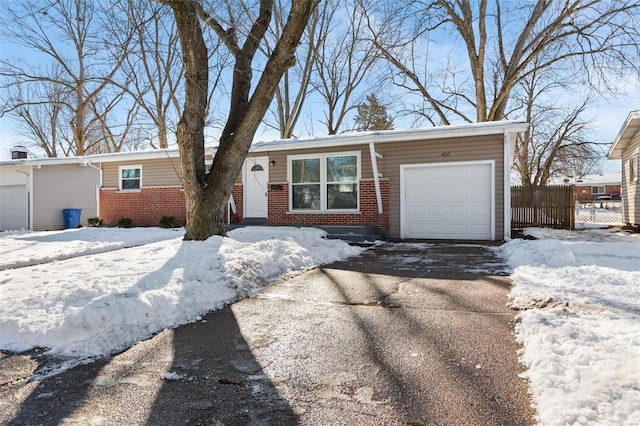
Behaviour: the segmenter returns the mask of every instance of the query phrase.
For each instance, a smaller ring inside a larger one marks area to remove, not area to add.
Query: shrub
[[[122,228],[131,228],[133,225],[132,219],[128,218],[120,218],[118,222],[118,226]]]
[[[99,227],[103,225],[103,220],[98,217],[87,218],[88,225],[92,227]]]
[[[181,226],[176,220],[175,217],[171,216],[162,216],[159,223],[161,227],[166,228],[177,228]]]

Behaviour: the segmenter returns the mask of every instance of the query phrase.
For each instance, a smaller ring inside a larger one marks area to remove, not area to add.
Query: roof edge
[[[607,154],[607,159],[622,159],[622,153],[640,127],[640,110],[636,110],[630,112],[612,143],[612,145]],[[632,132],[628,130],[635,126],[637,129]]]
[[[362,132],[350,134],[334,135],[305,139],[287,139],[262,142],[252,145],[251,152],[258,152],[325,147],[345,146],[372,143],[386,143],[443,138],[448,138],[522,132],[528,128],[528,123],[521,121],[496,121],[494,122],[470,123],[459,125],[440,126],[427,128],[415,129]]]

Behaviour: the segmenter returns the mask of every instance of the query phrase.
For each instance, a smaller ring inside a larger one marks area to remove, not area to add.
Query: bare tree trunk
[[[272,100],[279,81],[285,71],[295,63],[295,50],[310,16],[318,0],[302,0],[292,2],[292,8],[281,36],[266,64],[253,94],[249,98],[252,78],[252,59],[268,27],[273,6],[273,0],[261,0],[259,13],[243,46],[239,46],[235,28],[224,30],[215,18],[207,13],[198,1],[182,0],[169,3],[174,11],[185,64],[186,94],[183,116],[178,124],[177,139],[181,154],[182,178],[186,201],[187,217],[185,240],[204,240],[213,235],[225,235],[224,210],[256,131]],[[204,124],[207,107],[208,77],[207,51],[199,21],[198,16],[215,31],[236,59],[228,119],[220,140],[210,173],[205,174],[204,151]]]

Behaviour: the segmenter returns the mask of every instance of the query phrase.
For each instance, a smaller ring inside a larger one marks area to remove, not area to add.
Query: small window
[[[141,189],[142,171],[142,166],[119,166],[119,190],[124,191],[135,191]]]
[[[603,186],[592,186],[591,189],[591,193],[594,194],[605,194],[605,187]]]
[[[264,171],[263,167],[261,165],[258,164],[254,165],[251,169],[251,171],[255,172],[256,171]]]
[[[629,159],[630,175],[629,173],[630,178],[630,182],[638,182],[640,169],[639,171],[639,162],[638,157],[639,159],[640,154],[634,156]]]

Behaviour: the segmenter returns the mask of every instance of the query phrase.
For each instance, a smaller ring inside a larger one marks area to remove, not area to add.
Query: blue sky
[[[592,119],[593,123],[592,130],[592,141],[609,143],[614,139],[629,111],[640,109],[640,78],[636,76],[629,76],[628,81],[620,80],[619,83],[621,91],[626,91],[632,94],[610,99],[603,99],[593,104],[584,115],[584,119]],[[10,158],[10,147],[27,142],[18,135],[15,122],[8,116],[0,118],[0,160]],[[5,38],[0,38],[0,58],[20,58],[26,61],[32,61],[34,56],[29,55],[26,50],[10,43]],[[311,136],[303,133],[306,129],[312,129],[306,133],[314,132],[313,136],[320,136],[325,128],[317,122],[317,117],[321,117],[323,113],[313,114],[315,121],[311,123],[298,123],[298,133],[302,136]],[[256,141],[277,139],[278,135],[276,131],[269,129],[262,129],[257,132]],[[604,164],[603,173],[614,173],[620,171],[620,161],[615,161]],[[394,124],[396,129],[407,128],[410,124],[408,120],[397,119]],[[449,49],[450,53],[455,51],[462,52],[458,46]],[[447,50],[447,46],[440,45],[431,47]],[[212,136],[207,139],[215,139],[215,132],[211,132]],[[312,121],[308,117],[300,121]],[[463,63],[465,59],[461,58],[459,62]],[[567,95],[559,95],[560,98]]]

